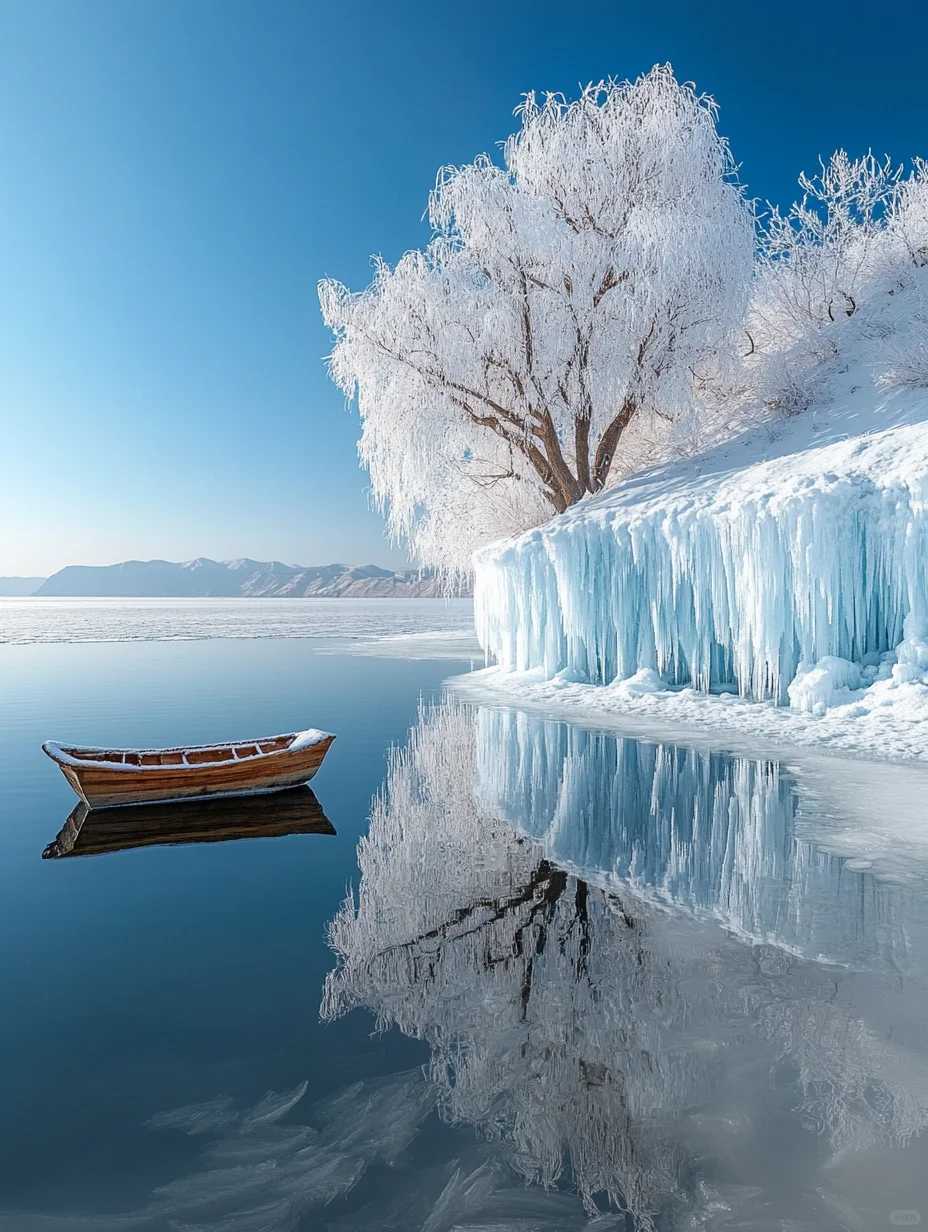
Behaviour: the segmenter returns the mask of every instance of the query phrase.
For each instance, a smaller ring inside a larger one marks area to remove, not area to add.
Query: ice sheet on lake
[[[172,1221],[171,1232],[272,1232],[289,1232],[298,1226],[299,1214],[288,1199],[269,1203],[249,1211],[241,1212],[222,1219],[206,1223],[193,1223]]]
[[[270,1124],[280,1119],[302,1099],[308,1088],[308,1080],[305,1080],[291,1090],[283,1092],[270,1091],[247,1113],[241,1118],[240,1125],[241,1130],[249,1130],[255,1127]]]
[[[334,648],[327,653],[344,653],[411,660],[448,660],[452,661],[469,660],[483,666],[485,662],[485,655],[472,628],[449,631],[386,635],[375,639],[351,642],[342,647]]]
[[[458,1137],[448,1131],[445,1153],[420,1168],[411,1168],[408,1153],[436,1108],[436,1089],[421,1068],[357,1082],[316,1103],[305,1113],[308,1123],[276,1123],[295,1110],[306,1091],[306,1082],[284,1092],[270,1092],[250,1108],[239,1109],[226,1097],[156,1113],[146,1123],[148,1128],[205,1138],[191,1171],[157,1186],[137,1209],[121,1213],[67,1214],[0,1211],[0,1232],[223,1232],[291,1232],[317,1226],[335,1232],[446,1232],[463,1226],[503,1232],[572,1232],[588,1226],[586,1214],[576,1196],[528,1191],[517,1175],[470,1137],[462,1150]],[[366,1199],[351,1206],[331,1205],[351,1193],[370,1174]],[[623,1226],[603,1223],[602,1232]]]
[[[842,858],[846,870],[866,871],[882,882],[912,888],[920,895],[928,878],[928,831],[925,802],[928,797],[928,774],[923,769],[858,762],[806,759],[793,763],[793,773],[799,786],[800,806],[797,812],[797,833],[815,843],[819,850]]]
[[[624,1232],[625,1218],[616,1214],[607,1215],[591,1221],[572,1196],[521,1185],[500,1163],[484,1160],[475,1167],[458,1166],[422,1226],[422,1232],[556,1232],[587,1229],[591,1232]]]
[[[179,1130],[191,1136],[221,1130],[235,1125],[243,1132],[270,1125],[280,1119],[302,1099],[309,1084],[305,1080],[292,1089],[282,1092],[270,1091],[249,1110],[243,1113],[234,1108],[232,1098],[227,1096],[158,1113],[146,1121],[146,1127],[153,1130]]]
[[[239,1115],[234,1109],[231,1097],[221,1097],[214,1100],[181,1107],[156,1114],[146,1122],[146,1127],[155,1130],[179,1130],[192,1136],[221,1129],[235,1123]]]
[[[318,1131],[310,1126],[299,1125],[295,1126],[269,1126],[258,1131],[253,1129],[243,1136],[228,1136],[215,1139],[206,1146],[205,1154],[214,1159],[224,1161],[223,1165],[255,1162],[296,1152],[313,1143],[318,1137]]]
[[[424,634],[473,634],[473,605],[470,599],[142,599],[0,598],[0,643],[26,644],[34,643],[171,640],[205,640],[221,638],[330,638],[366,640]]]
[[[638,741],[510,711],[481,708],[474,713],[475,795],[484,809],[534,837],[557,864],[620,893],[629,888],[648,900],[718,921],[736,935],[822,961],[848,966],[887,962],[901,971],[908,965],[911,939],[904,922],[911,914],[912,887],[928,879],[928,839],[923,822],[928,775],[924,770],[857,766],[818,761],[796,766],[769,758],[734,757],[715,751]],[[872,875],[863,881],[849,874],[867,869]],[[856,857],[849,870],[844,855]]]
[[[853,704],[838,706],[821,715],[739,698],[730,693],[706,695],[691,688],[635,691],[628,680],[606,687],[579,682],[563,672],[548,680],[541,671],[506,673],[496,666],[454,677],[447,683],[461,696],[482,704],[512,707],[576,723],[599,726],[646,739],[669,740],[745,753],[798,756],[813,752],[905,763],[928,762],[928,686],[912,682],[896,693],[868,698],[877,705]]]

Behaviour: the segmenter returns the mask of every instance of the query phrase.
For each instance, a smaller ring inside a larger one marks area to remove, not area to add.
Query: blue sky
[[[514,127],[512,111],[528,88],[576,91],[577,85],[609,75],[632,77],[663,60],[719,100],[721,122],[753,196],[791,201],[798,172],[835,149],[928,155],[928,99],[921,60],[928,41],[928,5],[910,0],[883,8],[831,2],[800,8],[721,3],[478,0],[459,6],[395,0],[0,0],[0,575],[46,573],[69,563],[105,563],[126,558],[250,555],[309,564],[340,560],[402,563],[406,554],[387,545],[356,459],[357,419],[325,376],[322,359],[330,344],[318,314],[315,283],[328,273],[358,289],[368,281],[371,252],[392,259],[429,239],[421,216],[438,166],[492,150]]]

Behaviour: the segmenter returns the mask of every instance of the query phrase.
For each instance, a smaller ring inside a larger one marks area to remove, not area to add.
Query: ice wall
[[[643,668],[655,670],[669,684],[691,684],[701,690],[734,686],[742,696],[787,702],[787,690],[801,666],[807,671],[825,657],[872,664],[906,639],[914,645],[928,633],[928,426],[921,423],[836,441],[820,448],[803,448],[770,461],[698,459],[624,485],[523,536],[483,548],[475,555],[475,614],[479,639],[505,672],[540,669],[547,678],[564,671],[570,679],[601,684],[624,680]]]

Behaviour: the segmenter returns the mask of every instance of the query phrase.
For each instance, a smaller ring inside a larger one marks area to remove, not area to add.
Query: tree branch
[[[605,484],[620,438],[638,410],[638,403],[630,397],[625,402],[619,412],[608,425],[600,438],[594,459],[592,480],[593,484],[592,491],[601,491]]]

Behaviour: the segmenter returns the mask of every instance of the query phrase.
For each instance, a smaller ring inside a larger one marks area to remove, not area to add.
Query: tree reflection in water
[[[682,1217],[720,1228],[762,1218],[761,1226],[840,1226],[844,1160],[888,1147],[901,1148],[928,1123],[928,1045],[922,972],[924,915],[911,892],[854,872],[795,836],[796,798],[787,775],[775,764],[635,742],[501,711],[473,710],[449,702],[423,712],[406,748],[395,752],[359,853],[361,883],[330,925],[338,963],[326,982],[322,1014],[332,1019],[359,1005],[432,1047],[431,1075],[446,1119],[474,1124],[528,1182],[574,1184],[588,1210],[625,1209],[638,1229],[675,1226]],[[882,1219],[901,1200],[874,1198]]]

